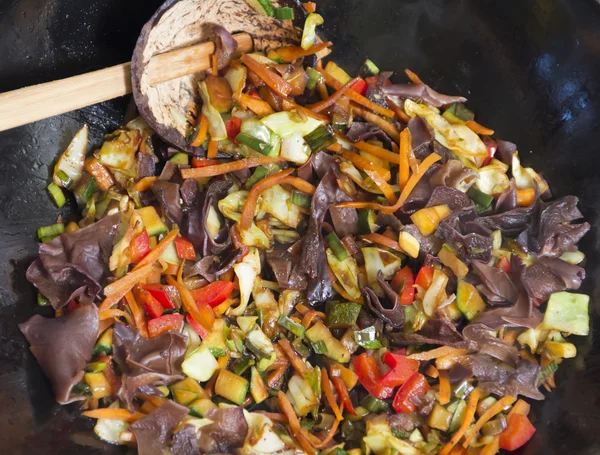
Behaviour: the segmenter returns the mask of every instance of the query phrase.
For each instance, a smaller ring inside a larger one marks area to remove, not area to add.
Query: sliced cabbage
[[[403,455],[418,455],[422,452],[407,442],[395,437],[392,433],[385,415],[381,415],[366,421],[366,436],[363,437],[363,443],[367,449],[367,453],[372,453],[376,455],[387,455],[391,453],[395,453]]]
[[[440,304],[445,300],[446,296],[445,291],[448,280],[448,276],[441,271],[434,269],[433,277],[431,284],[427,290],[423,299],[423,308],[426,315],[432,316],[435,312]]]
[[[98,419],[94,427],[94,431],[99,438],[104,441],[112,444],[121,445],[126,443],[119,438],[121,433],[128,430],[129,423],[121,420],[111,419]],[[119,402],[118,400],[110,404],[107,408],[119,408]]]
[[[88,140],[88,127],[86,124],[78,131],[65,151],[59,159],[54,169],[53,180],[55,184],[62,187],[66,184],[57,175],[59,171],[63,171],[72,182],[71,187],[78,183],[82,178]]]
[[[115,245],[109,260],[109,269],[112,271],[126,269],[130,262],[131,258],[130,248],[129,247],[132,240],[143,231],[144,227],[142,218],[137,211],[133,211],[130,216],[127,214],[123,214],[123,220],[128,227],[125,233],[119,241]]]
[[[288,390],[286,393],[298,416],[304,416],[306,415],[319,405],[319,401],[312,387],[308,380],[297,375],[293,375],[288,382]]]
[[[346,161],[340,162],[340,170],[346,175],[355,183],[359,186],[366,191],[377,194],[384,194],[381,190],[373,181],[370,177],[363,177],[362,173],[351,163]],[[395,184],[390,185],[391,189],[396,193],[400,191],[399,185]]]
[[[217,205],[220,211],[224,216],[237,222],[239,222],[241,218],[241,214],[245,205],[249,192],[245,190],[239,190],[241,191],[236,191],[229,194],[224,198],[220,200]]]
[[[415,103],[414,101],[407,99],[404,104],[405,111],[411,118],[417,115],[423,117],[428,124],[434,129],[435,135],[435,139],[443,145],[451,150],[459,157],[469,161],[478,168],[488,156],[488,152],[485,145],[478,135],[466,126],[461,124],[451,124],[444,118],[427,105]]]
[[[383,292],[377,281],[377,274],[380,270],[383,274],[383,279],[387,280],[391,280],[393,276],[401,268],[401,259],[396,255],[375,247],[366,247],[361,249],[365,262],[365,268],[368,286],[369,285],[377,295],[382,296]]]
[[[536,353],[540,345],[547,339],[549,331],[544,329],[541,325],[533,329],[528,329],[522,333],[518,336],[517,341],[523,346],[528,346],[532,353]]]
[[[288,161],[290,161],[300,165],[305,163],[309,158],[311,153],[311,149],[306,143],[302,135],[298,133],[294,133],[294,134],[283,139],[281,145],[281,151],[280,156]]]
[[[247,437],[243,448],[238,451],[240,455],[280,454],[283,450],[290,449],[286,444],[273,430],[274,423],[262,413],[250,413],[244,409],[244,415],[248,424],[249,429]]]
[[[119,170],[129,176],[136,176],[137,173],[135,169],[136,163],[135,155],[137,151],[142,138],[139,130],[136,129],[132,130],[116,130],[112,135],[107,136],[99,152],[99,159],[102,164],[111,168]]]
[[[313,46],[316,38],[316,27],[323,24],[324,20],[322,16],[316,13],[310,13],[307,17],[305,21],[301,42],[301,47],[306,50]]]
[[[303,137],[310,133],[323,123],[322,121],[312,118],[313,117],[301,116],[295,112],[284,111],[272,114],[271,114],[259,120],[272,131],[282,138],[284,139],[292,136],[297,133]]]
[[[280,185],[275,185],[263,191],[261,195],[262,199],[260,206],[260,210],[270,214],[277,219],[286,225],[292,228],[297,228],[301,214],[299,207],[291,202],[292,193],[284,188]]]
[[[336,277],[350,297],[353,299],[361,299],[361,293],[358,281],[358,267],[354,257],[348,256],[344,261],[339,261],[331,249],[327,248],[326,253],[328,263]]]
[[[240,304],[235,308],[229,310],[229,314],[233,316],[239,316],[243,314],[251,297],[253,288],[258,276],[260,275],[261,269],[260,257],[257,249],[251,246],[249,253],[245,255],[241,262],[238,263],[233,266],[234,272],[238,278],[240,291]]]
[[[199,82],[199,92],[203,102],[202,113],[206,118],[208,122],[208,129],[212,140],[218,141],[227,138],[227,134],[225,124],[220,114],[211,104],[209,93],[205,81]]]
[[[225,75],[225,79],[229,82],[233,93],[233,99],[237,101],[239,98],[242,91],[246,84],[246,80],[247,72],[246,67],[240,64],[232,64],[229,68]]]
[[[535,188],[535,182],[538,186],[541,194],[545,193],[549,188],[546,182],[531,168],[525,168],[521,167],[520,160],[517,153],[514,153],[512,159],[512,174],[515,180],[516,185],[519,190],[531,188]]]
[[[477,170],[479,177],[475,183],[476,187],[481,191],[489,195],[498,195],[507,190],[510,184],[510,180],[506,174],[508,170],[508,166],[500,161],[495,159],[493,159],[488,165]]]

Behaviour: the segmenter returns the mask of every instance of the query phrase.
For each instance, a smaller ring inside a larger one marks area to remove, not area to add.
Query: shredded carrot
[[[297,189],[304,193],[311,195],[315,193],[316,189],[313,185],[298,177],[289,176],[282,179],[281,184],[288,184],[293,186]]]
[[[451,354],[462,355],[467,354],[469,351],[465,349],[460,349],[449,346],[444,346],[430,350],[413,354],[407,357],[409,358],[421,361],[428,361],[443,356]]]
[[[471,393],[468,401],[464,419],[460,427],[448,443],[444,447],[439,453],[438,455],[448,455],[454,447],[460,440],[466,432],[470,425],[473,420],[481,392],[480,388],[475,388]]]
[[[239,104],[245,108],[250,110],[259,116],[265,116],[274,113],[273,109],[269,103],[263,100],[247,94],[242,92],[239,97]]]
[[[396,197],[394,191],[391,187],[378,172],[373,171],[369,170],[364,171],[367,175],[376,185],[382,192],[388,202],[393,204],[396,200]]]
[[[519,355],[522,359],[530,361],[533,363],[538,364],[538,362],[535,356],[533,356],[530,352],[525,349],[524,349],[519,352]]]
[[[483,426],[486,423],[493,417],[499,413],[505,408],[512,405],[516,400],[517,398],[513,396],[504,396],[482,414],[475,424],[471,429],[465,439],[463,443],[463,447],[468,447],[474,438]]]
[[[413,174],[409,179],[406,185],[402,190],[397,202],[392,206],[386,206],[370,202],[350,202],[337,204],[338,207],[343,208],[349,208],[370,209],[379,210],[384,213],[391,214],[399,210],[410,195],[416,185],[432,164],[433,164],[442,158],[438,155],[433,153],[424,159],[420,166],[419,173]]]
[[[302,321],[302,325],[307,329],[310,327],[313,322],[315,318],[319,318],[325,321],[326,317],[327,316],[323,313],[315,310],[311,310],[304,314]]]
[[[212,159],[216,158],[218,154],[218,141],[212,140],[210,140],[208,146],[207,154],[207,158]]]
[[[383,148],[363,141],[359,141],[359,142],[351,144],[355,147],[376,157],[394,164],[400,164],[400,159],[397,154]],[[343,139],[348,140],[347,137]]]
[[[130,423],[138,420],[147,416],[143,413],[137,412],[130,413],[127,409],[115,408],[102,408],[83,412],[82,415],[90,418],[99,419],[122,420]]]
[[[243,231],[249,229],[252,224],[258,198],[263,190],[265,190],[277,184],[281,183],[282,180],[293,172],[295,168],[290,168],[263,179],[254,185],[248,195],[242,214],[240,223],[240,227]]]
[[[216,54],[213,54],[212,57],[211,62],[212,76],[218,76],[218,59]]]
[[[146,323],[143,312],[136,300],[132,292],[130,290],[125,296],[128,305],[132,313],[135,322],[135,326],[139,329],[142,336],[148,338],[148,333]]]
[[[276,50],[276,52],[281,59],[285,62],[291,62],[299,58],[311,55],[316,53],[333,45],[332,41],[315,44],[306,50],[299,46],[290,46],[282,47]]]
[[[314,112],[319,112],[330,107],[345,93],[361,78],[357,77],[349,81],[337,90],[330,96],[326,99],[314,104],[308,105],[306,107]]]
[[[300,423],[290,402],[285,392],[279,391],[278,396],[278,404],[283,413],[287,418],[293,436],[298,442],[301,445],[302,449],[310,455],[315,455],[316,452],[310,443],[303,434],[301,430]]]
[[[502,338],[504,341],[512,345],[514,345],[516,341],[519,334],[519,331],[515,330],[506,330]]]
[[[260,411],[255,411],[253,412],[259,413],[263,415],[268,418],[274,422],[286,424],[288,423],[288,419],[287,418],[284,414],[265,411],[264,411],[258,410]]]
[[[374,112],[389,118],[393,118],[394,112],[378,104],[371,101],[354,90],[350,90],[345,94],[348,98]],[[317,70],[324,76],[326,84],[336,90],[340,90],[343,84],[330,74],[321,69],[317,68]]]
[[[344,158],[351,162],[357,167],[363,170],[369,170],[374,171],[380,174],[382,178],[386,181],[390,180],[391,176],[390,171],[380,166],[373,163],[367,158],[345,149],[342,149],[341,153]]]
[[[122,317],[127,321],[128,325],[134,325],[134,321],[131,315],[124,311],[117,309],[109,309],[99,313],[100,320],[104,320],[112,318],[115,319]]]
[[[314,13],[316,10],[316,3],[314,2],[304,2],[303,5],[305,9],[308,13]]]
[[[464,355],[462,352],[453,353],[436,358],[436,368],[439,370],[448,370],[452,368]]]
[[[409,158],[411,146],[411,134],[409,129],[405,128],[400,134],[400,151],[399,153],[400,157],[398,182],[401,189],[404,189],[409,179]]]
[[[356,303],[362,304],[364,303],[363,298],[362,296],[357,298],[356,297],[352,297],[347,293],[343,287],[334,280],[332,280],[331,284],[335,291],[342,296],[345,300],[350,301]]]
[[[357,115],[362,117],[369,122],[374,124],[379,127],[385,132],[392,138],[398,138],[400,131],[392,123],[384,118],[369,111],[354,105],[353,104],[352,109],[353,113]],[[347,93],[355,93],[357,92],[351,91]]]
[[[492,441],[487,444],[479,453],[479,455],[496,455],[499,451],[500,450],[499,443],[499,436],[495,436]]]
[[[535,190],[530,188],[529,189],[517,190],[517,205],[521,207],[527,207],[533,204],[535,197]]]
[[[397,105],[391,100],[387,97],[385,99],[390,107],[395,113],[399,120],[400,120],[407,125],[410,120],[410,118],[401,107]]]
[[[464,455],[465,453],[465,449],[461,446],[455,446],[449,455]]]
[[[448,371],[441,370],[443,371],[439,371],[439,380],[440,384],[439,391],[439,401],[441,405],[447,405],[450,401],[451,387],[449,379]]]
[[[137,265],[133,270],[137,270],[149,264],[154,264],[162,254],[166,250],[179,234],[179,229],[173,229],[170,233],[165,236],[150,253],[145,256]],[[106,287],[105,289],[105,295],[106,293]]]
[[[215,315],[221,315],[225,313],[227,309],[239,303],[239,299],[233,299],[229,298],[217,306],[213,308]]]
[[[285,364],[272,371],[267,378],[267,385],[271,388],[278,388],[277,386],[283,377],[289,365]]]
[[[395,250],[396,251],[400,252],[402,251],[397,241],[392,240],[384,235],[376,233],[369,234],[360,236],[363,239]]]
[[[513,406],[508,415],[509,418],[512,414],[517,414],[526,416],[529,414],[531,405],[525,401],[521,399],[519,399]]]
[[[212,323],[214,323],[214,313],[213,316],[213,321],[208,320],[200,311],[189,289],[183,284],[178,282],[171,276],[167,276],[166,279],[168,284],[175,287],[180,294],[184,309],[191,315],[196,322],[200,324],[209,331],[212,327]]]
[[[423,81],[419,78],[417,74],[413,72],[409,69],[405,69],[404,71],[408,78],[415,84],[423,84]]]
[[[430,377],[434,378],[438,378],[439,377],[439,373],[437,369],[433,365],[429,365],[424,373]]]
[[[324,100],[327,99],[329,95],[328,92],[326,84],[323,82],[321,82],[317,84],[317,88],[319,92],[319,95],[323,101]]]
[[[101,164],[99,160],[94,157],[86,159],[84,167],[95,178],[99,188],[103,191],[106,191],[115,184],[114,179],[111,174],[105,166]]]
[[[283,99],[282,106],[283,110],[287,111],[291,111],[295,110],[298,112],[321,121],[330,122],[330,120],[328,116],[314,112],[311,110],[303,106],[301,106],[292,101],[288,99]]]
[[[125,296],[125,294],[131,290],[134,286],[142,281],[152,272],[153,264],[147,264],[140,268],[137,267],[126,275],[118,280],[106,286],[104,290],[106,297],[99,307],[99,311],[103,312],[109,309]]]
[[[342,149],[342,147],[340,143],[336,142],[328,146],[326,149],[335,153],[339,153]]]
[[[322,449],[326,447],[332,440],[336,433],[339,425],[340,420],[335,420],[328,432],[327,436],[324,440],[317,444],[313,444],[316,449]]]
[[[181,169],[181,174],[183,179],[209,177],[211,177],[241,170],[248,168],[277,163],[285,160],[282,158],[276,158],[265,156],[257,156],[212,166],[207,166],[199,168]]]
[[[291,84],[280,76],[256,60],[248,54],[244,54],[241,59],[244,64],[261,79],[273,90],[282,96],[287,97],[293,89]]]
[[[111,318],[112,319],[107,319],[99,321],[99,324],[98,337],[107,329],[112,326],[115,322],[115,320]]]
[[[325,396],[337,420],[340,421],[344,419],[335,399],[329,378],[326,368],[321,368],[321,380],[322,388],[325,394]]]
[[[208,120],[205,116],[201,114],[199,121],[199,129],[198,134],[196,138],[190,145],[193,147],[198,147],[202,145],[205,141],[207,136],[208,128]]]
[[[151,176],[149,177],[145,177],[140,180],[135,184],[134,183],[133,190],[134,190],[138,192],[142,192],[148,190],[154,182],[158,180],[158,176]]]
[[[495,132],[494,130],[487,128],[472,120],[468,120],[465,125],[472,130],[474,132],[478,134],[483,135],[489,136],[494,134]]]
[[[291,364],[298,373],[304,378],[309,372],[310,374],[310,370],[301,357],[297,353],[287,339],[283,338],[278,341],[278,343],[284,353],[289,360]]]
[[[302,315],[304,315],[310,311],[310,308],[305,305],[301,303],[298,303],[295,307],[296,311],[297,311]]]

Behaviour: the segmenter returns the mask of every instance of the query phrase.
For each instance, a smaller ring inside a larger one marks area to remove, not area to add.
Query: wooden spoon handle
[[[78,109],[129,94],[132,90],[131,85],[131,62],[68,78],[32,86],[0,94],[0,132],[5,130]],[[153,85],[190,74],[206,70],[211,67],[211,56],[215,50],[214,43],[207,42],[153,56],[148,65],[149,79]],[[234,35],[240,52],[251,52],[253,48],[251,35],[244,33]]]

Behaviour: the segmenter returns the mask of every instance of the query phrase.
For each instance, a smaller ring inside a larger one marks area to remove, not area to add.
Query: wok
[[[555,195],[573,194],[581,197],[580,208],[593,227],[580,246],[587,255],[587,277],[582,292],[592,295],[592,334],[580,340],[578,358],[566,362],[559,370],[556,391],[532,407],[537,433],[521,454],[599,454],[600,446],[600,343],[593,338],[600,321],[600,291],[595,282],[599,272],[600,174],[597,167],[600,138],[600,5],[593,0],[371,0],[319,0],[319,9],[326,19],[325,35],[334,40],[334,60],[354,73],[367,55],[381,67],[398,71],[408,67],[440,92],[465,95],[482,124],[492,126],[500,136],[519,144],[523,162],[544,173]],[[80,417],[76,405],[61,407],[55,403],[49,384],[29,352],[17,325],[41,310],[36,308],[34,288],[25,280],[25,270],[36,253],[35,228],[53,223],[60,213],[67,219],[76,215],[71,206],[57,211],[45,191],[52,163],[84,121],[90,125],[90,142],[100,145],[102,135],[121,124],[129,99],[119,99],[32,124],[0,134],[0,400],[0,453],[29,454],[122,453],[93,438],[91,423]],[[129,59],[141,27],[159,5],[161,0],[6,0],[0,6],[0,92],[110,66]]]

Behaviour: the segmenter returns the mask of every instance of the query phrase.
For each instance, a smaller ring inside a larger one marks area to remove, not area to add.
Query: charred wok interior
[[[555,387],[556,368],[578,352],[567,336],[589,334],[588,296],[577,292],[585,276],[578,244],[591,226],[583,220],[574,195],[553,199],[548,182],[519,155],[517,147],[477,122],[464,97],[440,94],[411,72],[390,74],[368,59],[354,78],[327,56],[332,45],[316,36],[323,19],[309,6],[307,15],[290,6],[239,2],[167,2],[144,29],[134,56],[134,88],[140,116],[107,136],[100,149],[87,155],[87,126],[83,126],[56,164],[49,193],[60,207],[68,190],[74,194],[82,211],[82,220],[39,228],[39,255],[26,274],[40,292],[37,303],[54,307],[55,319],[35,317],[20,326],[61,404],[79,401],[85,418],[96,419],[95,434],[108,443],[135,446],[140,454],[171,453],[478,454],[512,451],[526,444],[536,431],[527,400],[540,400]],[[144,80],[144,64],[154,53],[206,39],[216,40],[213,70],[150,87]],[[254,37],[255,52],[240,56],[229,33],[248,30]],[[225,18],[230,8],[248,15],[248,29],[232,29]],[[189,31],[172,37],[174,23],[185,24]],[[63,347],[76,338],[78,350]]]

